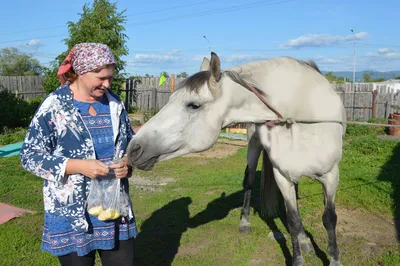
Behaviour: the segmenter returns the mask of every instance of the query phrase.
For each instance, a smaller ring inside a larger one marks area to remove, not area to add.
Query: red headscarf
[[[107,45],[99,43],[81,43],[75,45],[71,50],[59,68],[57,75],[59,77],[61,84],[65,84],[67,80],[65,74],[72,70],[78,75],[82,75],[83,74],[97,69],[103,66],[111,64],[115,64],[115,59],[110,49]]]

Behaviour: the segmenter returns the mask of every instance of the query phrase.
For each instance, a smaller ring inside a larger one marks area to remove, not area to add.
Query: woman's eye
[[[188,104],[187,103],[187,107],[191,109],[195,109],[193,110],[200,108],[201,106],[202,105],[198,104],[192,102]]]

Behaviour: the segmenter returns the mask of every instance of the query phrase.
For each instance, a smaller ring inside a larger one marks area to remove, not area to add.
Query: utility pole
[[[356,70],[356,37],[354,33],[353,29],[351,29],[352,35],[353,33],[354,43],[354,64],[353,75],[353,79],[352,90],[354,91],[355,76]]]
[[[210,44],[209,49],[210,52],[211,50],[211,45],[212,45],[210,41],[208,40],[206,36],[203,36],[204,39]]]

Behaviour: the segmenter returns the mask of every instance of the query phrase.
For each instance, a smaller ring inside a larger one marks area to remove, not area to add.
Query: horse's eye
[[[195,109],[193,110],[200,108],[201,106],[202,105],[192,102],[191,102],[187,104],[187,107],[191,109]]]

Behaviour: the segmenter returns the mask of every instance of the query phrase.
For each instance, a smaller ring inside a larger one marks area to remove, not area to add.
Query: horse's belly
[[[339,162],[341,158],[342,148],[342,126],[339,124],[296,124],[289,128],[284,127],[277,127],[270,129],[264,126],[264,130],[260,129],[260,133],[261,141],[266,149],[273,165],[285,176],[295,181],[302,176],[308,176],[312,178],[320,176],[331,170],[334,164]]]

